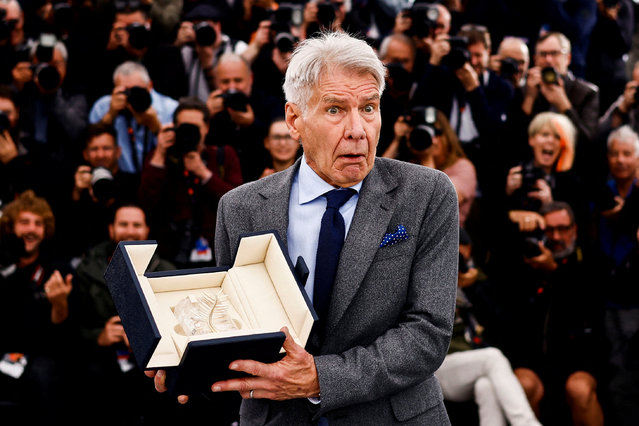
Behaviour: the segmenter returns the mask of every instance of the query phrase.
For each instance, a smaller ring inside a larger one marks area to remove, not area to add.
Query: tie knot
[[[324,194],[327,200],[327,208],[333,208],[338,209],[342,206],[351,198],[355,191],[351,189],[334,189]]]

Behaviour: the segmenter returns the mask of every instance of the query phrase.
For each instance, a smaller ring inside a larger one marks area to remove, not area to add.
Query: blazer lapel
[[[326,331],[328,335],[338,323],[351,302],[365,276],[382,240],[394,211],[395,205],[392,190],[397,187],[397,183],[380,161],[376,163],[370,174],[364,179],[355,213],[344,244],[341,254],[331,300]]]
[[[278,179],[276,183],[263,189],[258,192],[264,201],[262,204],[258,205],[259,213],[255,215],[255,224],[254,229],[261,230],[277,230],[285,247],[287,247],[287,231],[289,220],[288,216],[289,200],[292,181],[300,165],[300,159],[298,159],[294,165],[274,176],[273,179]]]

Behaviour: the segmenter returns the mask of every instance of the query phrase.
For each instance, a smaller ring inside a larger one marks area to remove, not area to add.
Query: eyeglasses
[[[553,235],[556,230],[559,234],[564,235],[571,231],[575,225],[571,224],[569,225],[547,226],[545,227],[544,232],[549,235]]]
[[[536,56],[542,57],[549,56],[553,58],[556,58],[563,54],[567,53],[566,50],[551,50],[549,51],[540,51],[536,52]]]

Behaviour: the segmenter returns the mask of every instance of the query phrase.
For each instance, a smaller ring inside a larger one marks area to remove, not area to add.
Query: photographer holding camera
[[[531,122],[528,129],[528,143],[532,154],[530,158],[509,169],[505,182],[504,212],[507,212],[509,221],[516,223],[520,231],[536,229],[540,222],[538,212],[543,205],[555,200],[563,200],[569,202],[575,208],[579,225],[586,228],[588,206],[586,194],[583,189],[582,180],[573,170],[576,130],[569,119],[564,115],[552,112],[544,112],[537,115]]]
[[[158,137],[158,144],[146,163],[142,173],[139,194],[140,205],[148,212],[149,225],[155,230],[161,256],[181,267],[209,265],[214,264],[212,246],[214,236],[218,201],[221,196],[242,183],[240,163],[232,146],[206,146],[205,140],[209,130],[209,110],[203,102],[196,98],[182,98],[175,111],[173,123],[164,125]]]
[[[214,130],[208,133],[206,141],[207,145],[223,145],[228,144],[234,148],[240,159],[243,181],[250,181],[258,179],[266,165],[268,155],[263,146],[263,138],[267,135],[269,126],[273,119],[282,114],[284,107],[280,100],[253,85],[253,74],[249,65],[243,57],[237,54],[227,53],[220,57],[214,70],[217,89],[210,94],[206,102],[211,118],[210,126]]]
[[[567,202],[553,201],[544,205],[538,213],[539,220],[535,225],[534,239],[528,232],[511,231],[509,239],[502,242],[502,250],[494,256],[489,275],[496,285],[496,294],[503,313],[500,348],[509,359],[533,409],[543,424],[554,421],[565,424],[603,425],[603,412],[597,396],[597,385],[601,379],[603,354],[602,325],[603,304],[599,282],[595,274],[593,258],[587,257],[590,253],[578,243],[577,225],[572,207]],[[526,246],[536,247],[536,252],[527,252]]]
[[[58,222],[64,238],[57,242],[60,249],[70,258],[80,257],[92,246],[108,238],[107,229],[113,206],[125,202],[133,202],[137,200],[137,192],[139,184],[139,176],[121,171],[117,163],[122,152],[116,141],[117,135],[113,126],[100,122],[88,126],[82,157],[83,161],[75,168],[72,190],[65,195]]]
[[[413,96],[413,105],[434,105],[448,116],[450,124],[455,131],[467,156],[477,168],[479,186],[482,193],[487,193],[492,187],[487,180],[491,179],[494,141],[498,140],[506,119],[508,106],[513,96],[513,88],[487,66],[491,49],[490,35],[486,27],[472,24],[462,26],[456,37],[440,36],[435,42],[431,51],[430,62]]]
[[[395,158],[433,168],[443,171],[451,180],[456,190],[458,198],[460,224],[463,229],[475,197],[477,183],[475,168],[465,155],[455,133],[449,124],[444,114],[433,107],[414,107],[409,115],[400,116],[394,125],[395,137],[382,157]]]
[[[215,89],[215,83],[213,71],[218,59],[223,53],[232,52],[240,54],[247,49],[247,45],[244,41],[232,39],[222,31],[222,20],[225,16],[222,11],[215,6],[207,3],[203,3],[195,6],[185,14],[180,24],[174,44],[180,48],[184,68],[188,82],[188,89],[187,96],[196,96],[205,102],[211,91]]]
[[[152,81],[145,67],[139,63],[131,62],[125,62],[117,67],[113,75],[114,88],[111,95],[105,95],[95,102],[89,114],[89,122],[94,123],[101,122],[111,125],[116,129],[117,139],[117,144],[123,152],[119,160],[119,167],[122,171],[140,175],[146,156],[157,143],[157,135],[163,123],[171,122],[173,112],[177,106],[177,101],[154,90]]]

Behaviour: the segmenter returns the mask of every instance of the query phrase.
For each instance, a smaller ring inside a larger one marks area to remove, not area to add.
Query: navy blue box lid
[[[158,309],[152,284],[162,287],[179,281],[190,284],[195,281],[212,280],[221,283],[229,273],[234,274],[229,280],[241,278],[242,267],[249,268],[256,263],[263,263],[266,269],[284,310],[290,321],[289,328],[300,344],[305,345],[317,316],[276,231],[268,231],[242,235],[233,267],[204,268],[144,273],[157,247],[156,241],[124,241],[119,243],[105,273],[105,278],[124,327],[136,360],[142,368],[162,368],[167,370],[167,381],[170,391],[175,394],[207,390],[214,381],[238,376],[227,367],[234,359],[255,359],[262,362],[275,362],[282,356],[281,347],[285,337],[282,332],[275,330],[260,330],[253,334],[242,333],[238,335],[189,340],[181,355],[175,348],[189,336],[174,342],[175,335],[167,325],[166,318],[156,318]],[[285,286],[286,297],[279,293],[278,287]],[[291,291],[291,283],[297,284],[297,290]]]

